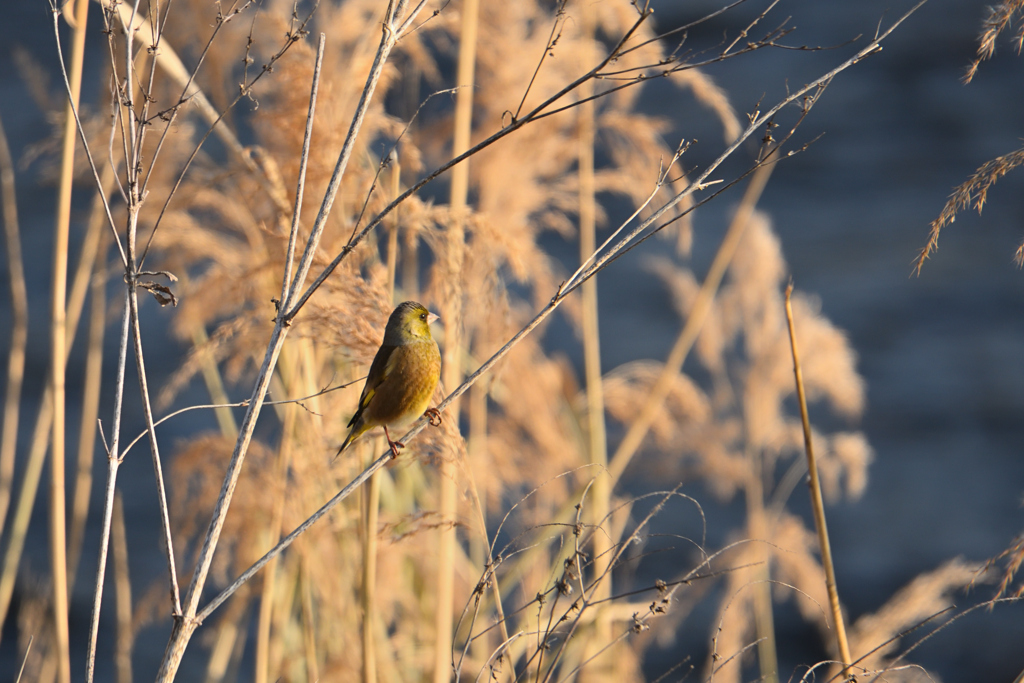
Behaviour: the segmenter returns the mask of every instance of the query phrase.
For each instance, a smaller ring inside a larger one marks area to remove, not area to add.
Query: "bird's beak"
[[[428,325],[440,319],[440,315],[439,317],[436,313],[428,312],[427,323]]]

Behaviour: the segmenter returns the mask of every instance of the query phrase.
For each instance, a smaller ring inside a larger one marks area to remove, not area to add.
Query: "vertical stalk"
[[[419,297],[418,252],[418,230],[412,226],[408,226],[405,232],[402,278],[402,290],[405,297],[417,301]]]
[[[214,411],[222,436],[228,439],[237,438],[238,426],[231,408],[226,405],[231,402],[225,389],[221,375],[214,358],[207,356],[202,363],[201,371],[207,390],[212,402],[217,406]],[[196,324],[191,333],[194,348],[199,349],[209,341],[208,335],[202,324]]]
[[[747,455],[750,466],[747,475],[745,488],[749,534],[750,538],[759,542],[754,545],[758,564],[753,570],[756,578],[751,588],[753,592],[753,610],[757,640],[758,660],[761,675],[760,680],[766,683],[778,683],[778,667],[771,592],[771,553],[769,547],[769,533],[764,501],[764,484],[763,461],[758,452],[751,449]]]
[[[106,293],[107,275],[106,250],[109,245],[109,234],[105,230],[106,216],[104,206],[114,180],[114,170],[107,164],[101,172],[102,189],[94,198],[86,234],[70,292],[67,306],[69,326],[66,348],[70,349],[77,331],[78,322],[87,292],[92,293],[84,384],[74,491],[72,499],[71,529],[68,544],[69,594],[76,581],[90,499],[100,393],[102,382],[103,343],[106,327]]]
[[[38,490],[40,476],[50,436],[53,415],[52,382],[47,378],[40,408],[33,431],[25,473],[22,481],[0,580],[0,624],[4,621],[11,599],[16,571],[19,564],[32,509]],[[99,236],[94,237],[91,223],[84,241],[67,306],[67,333],[65,348],[65,358],[69,354],[80,319],[85,297],[86,286],[93,269]],[[6,502],[0,509],[0,528],[5,528],[6,514],[9,510]],[[104,168],[105,186],[112,182],[112,174],[108,168]],[[4,437],[16,435],[16,430],[8,430],[5,426]],[[71,547],[73,556],[75,534],[72,526]],[[96,203],[102,206],[102,197]]]
[[[263,576],[257,630],[254,681],[258,683],[266,683],[270,673],[270,636],[273,612],[274,588],[277,581],[278,558],[275,558],[268,566]],[[275,500],[268,532],[268,545],[273,546],[279,541],[283,519],[286,496],[287,474],[290,462],[298,408],[293,403],[281,406],[284,413],[281,442],[276,465],[278,481],[283,483]],[[283,395],[299,395],[300,377],[300,364],[311,355],[311,349],[305,348],[305,352],[291,353],[291,349],[284,349],[278,365],[282,381],[287,387]],[[308,340],[300,340],[302,344],[308,345]]]
[[[480,382],[471,387],[468,408],[469,436],[467,446],[467,473],[471,482],[475,482],[474,470],[479,466],[486,467],[487,459],[486,441],[488,426],[488,391],[485,382]],[[480,533],[470,537],[470,559],[474,566],[486,568],[490,565],[490,550],[486,522],[486,501],[473,485],[475,502],[481,521]],[[475,638],[472,647],[474,658],[481,662],[487,661],[488,656],[494,649],[493,638]],[[474,344],[479,348],[481,335],[477,334]],[[496,600],[496,604],[500,606],[500,600]],[[471,631],[466,637],[472,637]],[[497,586],[497,580],[492,585]]]
[[[244,591],[231,603],[218,623],[216,637],[210,651],[206,674],[204,679],[205,683],[219,683],[225,680],[232,657],[238,643],[241,629],[239,625],[247,621],[248,613],[248,591]]]
[[[65,504],[65,388],[66,302],[68,243],[76,134],[75,110],[80,99],[88,0],[77,0],[74,10],[75,26],[73,30],[69,81],[71,93],[65,112],[65,124],[63,134],[62,163],[54,233],[51,314],[51,381],[53,408],[51,439],[51,485],[50,532],[55,638],[59,682],[70,683]]]
[[[9,271],[12,312],[10,349],[9,353],[2,433],[0,440],[0,529],[3,529],[10,502],[12,488],[18,429],[21,391],[24,374],[28,319],[28,305],[16,201],[15,172],[6,134],[0,121],[0,200],[2,204],[8,266]]]
[[[370,478],[367,484],[367,494],[365,498],[365,521],[363,541],[362,590],[361,598],[363,615],[362,624],[362,655],[363,659],[362,676],[363,683],[377,683],[377,662],[375,632],[377,622],[376,613],[376,586],[380,489],[381,485],[380,478],[381,474],[378,470]]]
[[[53,415],[52,384],[47,378],[29,449],[29,454],[11,527],[11,531],[0,577],[0,624],[5,620],[11,600],[16,572],[21,556],[33,506],[38,492],[38,487],[51,431]],[[65,358],[67,358],[80,320],[85,298],[85,291],[98,249],[90,246],[99,242],[98,234],[93,240],[92,224],[90,224],[78,263],[67,307],[67,328],[69,332],[65,339]],[[107,188],[113,181],[113,172],[108,168],[104,168],[102,184]],[[7,506],[0,509],[0,528],[5,528]],[[4,436],[16,434],[15,430],[8,431],[5,426]],[[98,198],[97,204],[102,208],[102,198]]]
[[[832,615],[838,647],[843,665],[844,680],[850,680],[852,676],[851,666],[852,662],[844,621],[839,601],[834,568],[827,528],[821,489],[813,447],[799,356],[796,339],[791,303],[792,283],[786,289],[785,304],[794,368],[795,380],[801,415],[809,474],[809,483],[812,507],[820,546],[830,608]]]
[[[457,387],[462,381],[461,355],[462,337],[462,274],[465,244],[465,224],[468,191],[469,165],[468,160],[452,168],[450,198],[452,218],[447,229],[445,303],[443,317],[445,328],[445,343],[442,378],[444,387]],[[435,620],[434,683],[445,683],[450,680],[452,667],[452,607],[454,587],[454,561],[456,537],[455,520],[457,504],[456,469],[453,462],[443,461],[440,467],[440,518],[451,525],[440,527],[440,534],[435,594],[437,602]],[[463,0],[456,83],[459,88],[457,93],[453,136],[453,158],[469,150],[472,128],[473,95],[479,0]],[[451,405],[450,418],[459,421],[460,410],[457,402]]]
[[[14,511],[10,528],[8,544],[3,559],[3,569],[0,575],[0,624],[5,621],[11,603],[16,576],[25,541],[33,507],[41,477],[50,431],[53,407],[48,388],[44,395],[35,426],[17,502]]]
[[[306,562],[303,558],[300,562],[300,576],[302,595],[302,613],[306,666],[306,681],[316,681],[320,680],[316,651],[315,634],[315,616],[313,612],[312,594]]]
[[[605,524],[611,504],[612,482],[606,471],[607,453],[599,334],[597,277],[593,277],[582,284],[582,329],[587,410],[588,459],[593,466],[594,481],[588,506],[590,522],[596,527]],[[580,98],[584,100],[578,110],[579,245],[581,262],[585,262],[596,251],[596,211],[594,155],[595,115],[594,90],[593,80],[581,85]],[[612,594],[612,574],[608,571],[611,558],[611,535],[597,530],[593,535],[593,577],[602,577],[593,592],[593,600],[600,602]],[[582,657],[584,661],[612,641],[612,625],[608,611],[599,607],[595,622],[594,637]],[[593,10],[581,7],[582,35],[585,42],[592,39],[594,28]],[[605,657],[605,670],[614,658]]]
[[[132,683],[131,657],[133,640],[132,617],[132,602],[125,523],[122,497],[119,492],[115,496],[112,532],[112,546],[115,581],[117,627],[117,636],[115,650],[115,660],[118,683]]]
[[[96,428],[102,379],[103,347],[106,324],[106,310],[107,306],[106,289],[107,280],[104,261],[100,261],[93,274],[91,288],[91,303],[82,412],[79,429],[79,443],[76,467],[77,472],[72,503],[72,520],[69,541],[69,583],[73,586],[76,580],[89,504],[92,484],[92,474],[96,437]]]
[[[395,303],[394,293],[396,286],[396,273],[398,257],[398,247],[399,217],[401,206],[397,206],[389,218],[388,241],[388,247],[386,256],[387,280],[393,303]],[[391,180],[391,196],[396,199],[401,191],[401,182],[400,178],[401,168],[397,153],[393,152],[390,160]]]
[[[377,629],[376,603],[379,507],[381,490],[380,471],[373,474],[369,480],[365,499],[364,518],[362,582],[362,654],[363,660],[362,677],[363,683],[377,683],[377,659],[375,638]],[[388,245],[386,257],[387,285],[391,302],[395,303],[395,279],[397,264],[399,213],[397,207],[388,220]],[[391,161],[391,197],[397,197],[400,193],[400,167],[397,156],[394,152]]]

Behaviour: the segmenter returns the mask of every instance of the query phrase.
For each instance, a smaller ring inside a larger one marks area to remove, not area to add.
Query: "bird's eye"
[[[425,313],[421,313],[419,317],[422,320],[426,321],[427,317],[427,314]]]

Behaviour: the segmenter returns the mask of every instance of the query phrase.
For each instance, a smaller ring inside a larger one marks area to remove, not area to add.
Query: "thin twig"
[[[233,403],[201,404],[184,407],[170,413],[155,421],[153,426],[158,426],[169,419],[194,410],[202,410],[238,407],[248,407],[251,403],[250,399]],[[365,375],[350,382],[322,390],[310,395],[294,399],[287,399],[275,401],[265,401],[264,405],[274,406],[294,403],[304,407],[301,402],[338,390],[343,389],[365,380]],[[134,445],[147,436],[148,431],[144,430],[137,435],[125,448],[118,457],[121,461]]]
[[[23,659],[19,671],[18,675],[15,680],[15,683],[20,683],[22,676],[24,672],[31,648],[34,641],[34,635],[30,635],[29,639]]]
[[[282,280],[281,305],[288,301],[291,295],[290,286],[291,282],[296,239],[300,222],[302,202],[304,194],[305,180],[319,84],[318,75],[321,69],[325,43],[322,33],[318,45],[314,70],[314,76],[311,88],[310,102],[305,129],[299,167],[296,197],[294,205],[292,224],[285,259],[285,270]]]

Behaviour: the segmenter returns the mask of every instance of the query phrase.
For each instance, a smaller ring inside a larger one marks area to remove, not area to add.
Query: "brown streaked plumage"
[[[417,302],[407,301],[397,306],[391,315],[386,326],[382,344],[374,358],[355,413],[348,424],[350,431],[338,452],[338,456],[356,439],[374,427],[382,426],[394,458],[404,444],[391,440],[388,427],[401,428],[412,423],[426,412],[439,378],[441,361],[438,346],[430,334],[429,324],[439,318]]]

